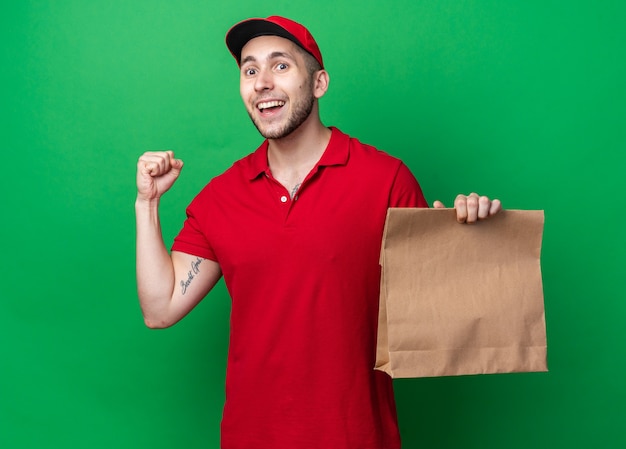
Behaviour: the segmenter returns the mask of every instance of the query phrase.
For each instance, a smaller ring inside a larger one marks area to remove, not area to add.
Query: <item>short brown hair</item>
[[[303,57],[305,62],[306,69],[310,77],[316,72],[322,69],[322,67],[315,57],[302,48],[298,45],[293,45]]]

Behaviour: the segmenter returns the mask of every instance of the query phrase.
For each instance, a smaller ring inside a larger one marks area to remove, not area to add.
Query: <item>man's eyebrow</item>
[[[295,60],[295,59],[290,53],[278,51],[276,51],[271,53],[267,56],[267,60],[269,60],[279,58],[286,58],[291,60]],[[255,62],[256,58],[251,55],[249,55],[241,59],[240,65],[242,65],[248,62]]]
[[[247,56],[240,61],[240,65],[242,65],[248,62],[255,61],[257,59],[252,56]]]

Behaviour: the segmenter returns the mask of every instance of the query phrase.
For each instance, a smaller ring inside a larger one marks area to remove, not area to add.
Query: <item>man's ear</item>
[[[313,93],[316,98],[320,98],[327,92],[329,85],[329,75],[327,71],[322,69],[318,71],[313,74],[314,80],[313,89],[314,87]]]

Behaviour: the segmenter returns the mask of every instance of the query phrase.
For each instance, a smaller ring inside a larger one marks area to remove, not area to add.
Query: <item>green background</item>
[[[556,1],[440,0],[298,2],[278,0],[264,7],[257,1],[6,1],[0,8],[1,73],[1,142],[4,155],[0,171],[2,256],[0,260],[0,448],[218,448],[228,331],[229,299],[222,284],[181,323],[163,332],[145,329],[136,299],[134,272],[134,226],[135,166],[138,155],[149,149],[172,149],[187,163],[183,175],[162,203],[163,229],[168,246],[183,221],[185,206],[210,178],[255,148],[261,142],[239,99],[237,67],[222,42],[229,26],[240,19],[277,13],[305,22],[319,41],[331,79],[330,91],[321,103],[323,121],[402,158],[417,176],[429,201],[440,199],[451,205],[455,193],[475,191],[501,198],[508,209],[545,209],[546,221],[542,259],[549,351],[549,373],[537,373],[398,380],[396,393],[405,448],[626,448],[626,338],[624,205],[626,130],[626,3],[607,0]]]

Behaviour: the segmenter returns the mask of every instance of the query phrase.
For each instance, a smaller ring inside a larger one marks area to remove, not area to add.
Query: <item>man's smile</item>
[[[270,109],[279,108],[285,105],[285,101],[279,100],[273,100],[271,101],[267,101],[261,102],[257,104],[257,107],[260,111],[262,114],[265,110]]]

